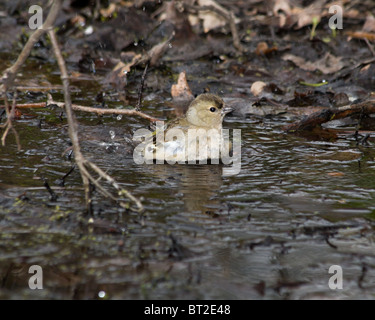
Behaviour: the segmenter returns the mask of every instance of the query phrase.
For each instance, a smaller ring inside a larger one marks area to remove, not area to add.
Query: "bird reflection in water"
[[[154,165],[156,164],[152,165],[154,174],[159,175],[161,180],[165,180],[172,177],[172,178],[176,183],[176,192],[183,195],[185,210],[190,213],[204,213],[220,206],[220,202],[217,196],[223,183],[222,175],[223,171],[223,165],[188,165],[167,165]]]

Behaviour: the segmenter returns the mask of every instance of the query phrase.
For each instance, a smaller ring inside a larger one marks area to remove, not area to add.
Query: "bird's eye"
[[[210,110],[211,112],[215,112],[216,110],[216,108],[215,107],[211,107]]]

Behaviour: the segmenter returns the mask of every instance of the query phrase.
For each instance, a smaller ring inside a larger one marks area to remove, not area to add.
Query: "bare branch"
[[[153,122],[159,120],[142,112],[135,109],[111,109],[97,108],[84,106],[73,104],[72,105],[72,109],[78,111],[88,112],[92,113],[96,113],[100,115],[107,114],[131,115],[134,115],[139,116]],[[61,108],[64,108],[64,103],[59,102],[55,102],[50,94],[48,94],[48,96],[47,105],[54,104]]]
[[[39,30],[38,29],[31,35],[15,63],[9,68],[5,71],[0,81],[2,84],[0,87],[0,93],[4,93],[11,87],[16,76],[19,70],[22,66],[28,57],[35,44],[45,32],[52,28],[57,17],[60,11],[61,5],[61,0],[55,0],[45,21]]]
[[[140,201],[130,193],[130,192],[119,187],[118,183],[111,177],[104,172],[97,166],[86,159],[81,152],[79,143],[77,123],[74,114],[69,91],[69,78],[63,57],[56,38],[55,32],[51,28],[48,32],[61,73],[61,77],[64,90],[65,110],[69,127],[69,135],[73,145],[75,160],[80,171],[84,186],[86,203],[88,211],[91,203],[90,192],[90,182],[95,185],[102,194],[118,202],[123,208],[128,208],[128,205],[107,191],[89,172],[86,167],[89,167],[97,173],[102,178],[106,179],[113,187],[119,191],[119,195],[125,195],[127,198],[136,203],[137,207],[137,211],[142,212],[144,208]]]
[[[2,145],[3,146],[5,146],[5,141],[8,134],[11,129],[14,135],[15,135],[17,146],[18,151],[21,150],[21,147],[18,134],[14,127],[13,128],[12,119],[14,118],[15,112],[17,95],[17,91],[16,91],[13,96],[13,100],[11,109],[9,111],[9,103],[6,94],[4,99],[5,103],[5,108],[7,116],[7,120],[5,124],[1,126],[0,127],[6,128],[1,139]]]
[[[346,117],[355,115],[360,114],[375,114],[375,100],[370,100],[363,102],[338,108],[329,109],[325,109],[321,111],[312,114],[295,123],[290,124],[283,128],[288,132],[295,132],[312,128],[332,120],[341,119]]]

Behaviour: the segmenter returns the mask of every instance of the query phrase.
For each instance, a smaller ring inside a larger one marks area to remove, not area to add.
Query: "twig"
[[[57,16],[60,11],[61,5],[61,0],[54,1],[49,13],[43,25],[32,34],[28,40],[16,61],[10,68],[6,69],[2,76],[0,80],[0,92],[4,97],[5,107],[7,114],[7,121],[5,125],[5,131],[1,139],[3,147],[5,144],[5,140],[10,128],[15,135],[18,149],[19,151],[21,147],[19,140],[18,134],[12,126],[11,120],[14,114],[14,111],[16,106],[15,99],[13,101],[12,110],[9,115],[9,105],[6,94],[9,88],[12,87],[15,78],[19,70],[22,66],[26,60],[29,55],[35,44],[45,32],[53,26]]]
[[[375,52],[373,47],[370,42],[367,38],[364,38],[364,39],[366,43],[369,48],[369,49],[371,52],[373,57],[375,56]]]
[[[45,187],[50,194],[51,196],[51,201],[54,202],[56,201],[58,197],[54,191],[53,191],[49,185],[48,180],[44,178],[43,177],[44,185]]]
[[[72,109],[74,110],[86,112],[95,113],[100,115],[107,114],[111,114],[130,115],[139,116],[153,122],[160,120],[135,109],[117,109],[109,108],[111,109],[98,108],[83,106],[75,104],[72,104]],[[16,104],[16,108],[44,108],[50,105],[55,105],[63,109],[65,105],[63,102],[58,102],[54,101],[51,95],[47,93],[47,102],[38,103]],[[0,109],[7,107],[4,105],[0,105]]]
[[[83,172],[85,160],[80,150],[78,135],[77,123],[74,116],[71,105],[71,100],[69,90],[69,79],[64,60],[62,54],[58,45],[54,30],[52,29],[48,31],[48,32],[53,48],[61,73],[60,77],[63,83],[65,106],[65,111],[67,115],[68,122],[69,128],[68,128],[70,139],[71,139],[75,156],[75,160],[80,171],[83,182],[85,192],[86,206],[89,202],[89,178]]]
[[[17,74],[19,70],[25,62],[35,44],[45,32],[53,26],[61,7],[61,0],[55,0],[46,19],[41,28],[32,33],[15,63],[9,68],[5,71],[0,81],[2,84],[0,87],[0,92],[5,94],[12,85]]]
[[[110,176],[104,172],[92,162],[87,162],[88,165],[97,173],[103,178],[107,180],[118,192],[119,196],[125,196],[135,203],[140,210],[142,207],[142,212],[143,210],[143,206],[141,202],[128,191],[125,189],[120,187],[118,183]]]
[[[289,125],[283,128],[288,132],[294,132],[313,128],[326,122],[336,119],[341,119],[350,116],[358,114],[371,114],[375,113],[375,99],[367,101],[349,106],[339,107],[341,108],[327,109],[314,113],[304,118],[300,121]]]
[[[1,139],[2,145],[3,146],[5,146],[5,141],[9,131],[12,130],[13,134],[15,135],[17,147],[18,151],[21,151],[21,147],[18,134],[14,127],[13,128],[12,120],[14,117],[16,105],[17,91],[16,91],[13,96],[13,100],[11,109],[9,111],[9,103],[6,95],[6,93],[4,97],[5,105],[5,109],[7,116],[7,120],[5,124],[0,126],[0,127],[5,128],[5,130]]]
[[[73,110],[88,112],[92,113],[96,113],[100,115],[107,114],[133,115],[139,116],[153,122],[158,121],[158,119],[148,115],[142,112],[135,109],[111,109],[97,108],[84,106],[73,104],[71,104]],[[61,102],[55,102],[50,94],[48,94],[47,105],[53,104],[56,105],[61,108],[64,108],[65,104]]]
[[[47,106],[48,105],[44,102],[42,103],[34,103],[20,104],[16,104],[16,106],[15,107],[20,109],[23,108],[43,108]],[[6,108],[6,106],[4,105],[0,105],[0,109],[2,108]]]
[[[100,177],[105,179],[116,189],[122,192],[120,195],[124,195],[129,199],[135,203],[137,207],[136,211],[142,212],[144,208],[141,202],[128,191],[120,188],[117,182],[98,167],[86,159],[81,152],[79,143],[77,123],[73,111],[69,90],[69,79],[64,59],[63,59],[61,51],[58,45],[54,30],[49,30],[48,33],[50,37],[53,48],[61,73],[61,78],[63,83],[65,106],[65,110],[69,127],[69,135],[72,142],[75,159],[75,161],[79,169],[83,182],[85,192],[86,206],[88,211],[90,211],[91,202],[90,191],[90,182],[95,185],[102,194],[118,202],[123,208],[128,208],[128,205],[110,193],[91,175],[87,169],[88,166],[95,171]]]
[[[139,111],[142,105],[142,95],[144,88],[144,83],[148,67],[149,63],[150,62],[148,62],[145,67],[141,80],[141,82],[140,87],[138,93],[138,99],[137,104],[135,109],[138,111]]]
[[[5,71],[1,79],[0,93],[4,93],[5,108],[7,116],[6,130],[2,139],[4,144],[6,133],[11,129],[11,124],[10,120],[16,106],[16,99],[13,100],[12,110],[10,110],[6,94],[8,89],[11,87],[18,72],[28,57],[33,46],[46,31],[48,32],[58,64],[60,69],[65,101],[64,105],[69,128],[69,135],[72,142],[75,160],[80,172],[84,186],[86,205],[89,210],[91,201],[90,196],[90,181],[106,196],[119,202],[121,206],[128,208],[127,204],[112,195],[100,185],[88,171],[85,166],[91,167],[101,178],[105,178],[112,186],[121,191],[118,195],[125,196],[136,204],[137,208],[135,210],[141,212],[144,210],[142,203],[128,191],[119,187],[116,181],[92,163],[85,159],[80,149],[78,134],[78,128],[73,111],[69,89],[69,78],[63,57],[57,41],[55,33],[52,28],[55,20],[60,10],[62,4],[62,0],[55,0],[45,22],[40,29],[37,29],[30,37],[14,65]],[[126,114],[130,114],[145,115],[138,110],[121,110]],[[83,111],[97,111],[95,107],[86,109]],[[149,120],[153,118],[146,115]],[[17,143],[19,138],[16,136]]]

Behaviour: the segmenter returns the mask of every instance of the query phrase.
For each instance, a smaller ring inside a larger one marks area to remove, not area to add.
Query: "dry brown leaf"
[[[314,18],[319,20],[320,21],[322,16],[326,15],[327,11],[323,9],[325,0],[319,0],[315,1],[309,6],[305,8],[299,10],[297,22],[297,29],[299,29],[305,26],[312,24]]]
[[[288,17],[291,13],[291,9],[290,2],[289,0],[275,0],[273,7],[273,14],[276,16],[280,15],[280,13],[281,11],[285,13]]]
[[[375,32],[375,19],[373,15],[371,14],[369,14],[366,18],[366,20],[362,29],[363,32],[367,32],[372,33],[370,32]]]
[[[307,71],[313,71],[318,70],[325,74],[330,74],[336,72],[340,70],[345,66],[343,62],[341,57],[336,57],[330,54],[331,53],[326,53],[324,57],[320,59],[313,62],[307,61],[303,58],[290,54],[286,54],[281,58],[286,61],[291,61],[295,64],[300,68]]]
[[[100,11],[100,15],[106,18],[111,17],[112,17],[112,16],[115,12],[117,8],[116,4],[112,3],[107,7],[109,8],[101,8]]]
[[[201,11],[198,16],[203,22],[203,28],[205,33],[209,32],[211,30],[216,28],[225,26],[226,22],[224,18],[215,12],[209,11]],[[224,12],[229,12],[214,1],[212,0],[198,0],[199,7],[200,6],[212,6]]]
[[[206,10],[208,11],[200,11],[198,15],[198,16],[203,22],[203,28],[205,33],[209,32],[211,30],[221,27],[225,26],[227,21],[223,17],[223,16],[217,13],[210,10]],[[230,12],[226,9],[220,5],[218,4],[213,0],[198,0],[198,5],[202,7],[208,7],[210,6],[216,8],[218,11],[223,12],[224,15],[229,17],[230,16]],[[237,19],[235,19],[235,23],[237,23],[240,21]],[[192,23],[195,20],[191,20]]]
[[[186,72],[182,71],[179,75],[178,79],[177,84],[173,84],[171,88],[171,94],[173,98],[173,99],[182,100],[190,100],[194,98],[194,97],[190,88],[187,82],[186,76]]]
[[[286,25],[287,19],[291,14],[291,9],[290,5],[289,0],[275,0],[273,7],[273,14],[278,17],[279,17],[279,27],[283,27]]]
[[[257,81],[253,83],[250,90],[253,95],[256,96],[260,95],[263,91],[263,90],[266,86],[266,83],[265,83],[261,81]]]

